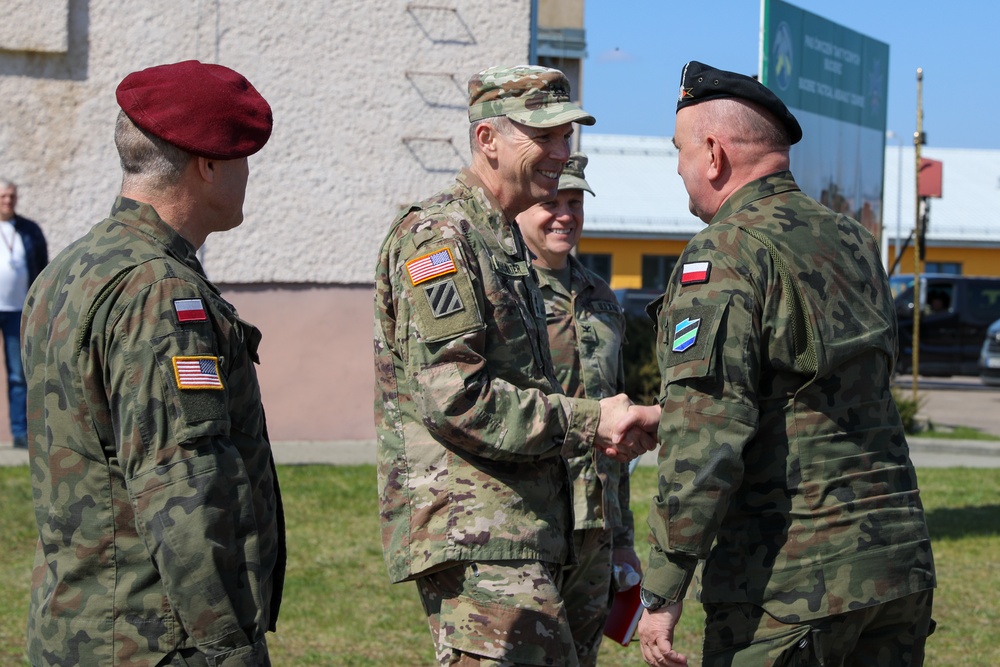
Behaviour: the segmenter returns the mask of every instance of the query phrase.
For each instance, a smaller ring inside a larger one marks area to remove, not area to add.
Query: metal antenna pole
[[[921,268],[923,259],[921,256],[925,241],[923,223],[923,217],[921,213],[920,177],[921,167],[921,146],[924,142],[923,128],[922,91],[923,69],[917,68],[917,123],[914,135],[915,155],[915,227],[913,255],[914,259],[913,321],[912,342],[912,389],[914,405],[918,403],[919,371],[920,310],[921,305],[920,294],[920,286]]]

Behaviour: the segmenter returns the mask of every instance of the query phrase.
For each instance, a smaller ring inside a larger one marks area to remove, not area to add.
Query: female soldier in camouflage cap
[[[517,217],[518,225],[531,252],[545,306],[548,336],[556,376],[567,395],[597,399],[624,392],[622,350],[625,338],[625,317],[611,289],[601,277],[584,267],[572,253],[581,236],[584,222],[584,191],[594,194],[585,178],[586,154],[573,153],[563,170],[555,199],[532,206]],[[567,609],[580,666],[595,666],[611,599],[613,566],[629,566],[637,572],[642,568],[633,548],[634,526],[629,504],[628,465],[589,453],[568,459],[572,483],[574,518],[574,544],[579,562],[565,568],[560,590]]]

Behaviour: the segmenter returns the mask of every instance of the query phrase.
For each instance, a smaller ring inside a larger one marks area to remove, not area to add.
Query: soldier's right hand
[[[641,406],[634,406],[624,393],[600,400],[601,414],[594,445],[607,456],[621,462],[627,462],[655,448],[657,444],[655,438],[656,426],[652,426],[652,434],[647,427],[649,419],[647,413],[636,414],[632,411]]]

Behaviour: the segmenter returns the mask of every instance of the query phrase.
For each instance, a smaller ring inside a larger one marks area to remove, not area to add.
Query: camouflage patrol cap
[[[589,160],[587,156],[582,152],[576,152],[571,154],[567,162],[564,166],[558,185],[558,190],[584,190],[596,196],[585,179],[584,170]]]
[[[739,98],[757,104],[775,117],[786,129],[790,144],[795,144],[802,139],[802,130],[797,120],[778,96],[754,78],[744,75],[714,68],[696,61],[690,61],[683,67],[677,106],[677,110],[708,100],[726,98]]]
[[[573,121],[590,126],[596,122],[594,118],[570,100],[570,85],[564,74],[559,70],[535,66],[498,66],[487,69],[473,76],[469,81],[469,121],[473,122],[492,117],[506,116],[511,120],[528,126],[542,128],[552,127]]]

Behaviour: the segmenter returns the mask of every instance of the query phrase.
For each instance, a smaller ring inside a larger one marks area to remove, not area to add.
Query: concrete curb
[[[1000,441],[953,440],[912,437],[908,440],[915,467],[1000,467]],[[351,441],[295,441],[277,442],[272,444],[276,463],[282,465],[354,465],[373,464],[376,460],[375,440],[355,440]],[[0,466],[28,465],[28,450],[0,446]],[[641,457],[638,465],[656,465],[656,450]]]

